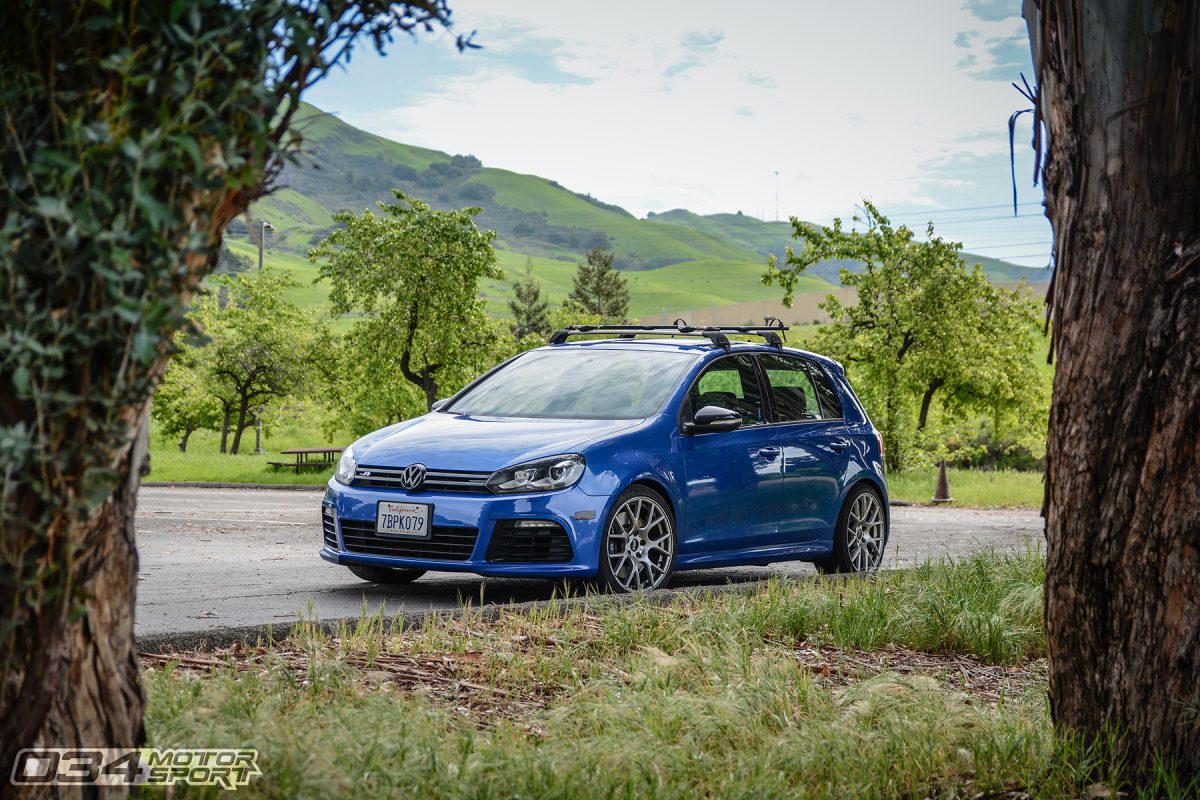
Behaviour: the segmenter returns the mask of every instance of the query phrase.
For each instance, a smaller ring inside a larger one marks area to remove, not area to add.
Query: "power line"
[[[1048,251],[1043,251],[1039,252],[1022,254],[1007,254],[990,256],[988,257],[1000,260],[1008,260],[1024,258],[1048,258],[1050,254]]]
[[[923,211],[904,212],[888,215],[889,217],[925,216],[931,213],[935,214],[944,213],[956,213],[970,211],[995,210],[995,209],[1012,208],[1012,204],[995,205],[968,207],[930,209]],[[1042,206],[1041,201],[1031,201],[1017,204],[1019,207],[1036,206]]]
[[[953,225],[968,222],[995,221],[1021,219],[1046,219],[1042,214],[1020,214],[1015,216],[1011,215],[988,216],[982,217],[966,217],[957,219],[939,220],[935,218],[931,220],[937,224],[942,225]]]
[[[1014,247],[1045,245],[1051,244],[1052,240],[1044,240],[1040,241],[1033,241],[983,245],[977,245],[970,248],[972,251]]]
[[[1012,204],[993,205],[966,207],[955,207],[929,208],[921,211],[901,212],[890,214],[885,214],[889,219],[903,217],[926,217],[942,214],[950,214],[974,211],[982,211],[1012,208]],[[1041,206],[1041,200],[1018,203],[1018,207]],[[821,218],[831,220],[835,218],[847,219],[849,217],[834,215]],[[1025,216],[1042,216],[1040,215],[1021,215]]]

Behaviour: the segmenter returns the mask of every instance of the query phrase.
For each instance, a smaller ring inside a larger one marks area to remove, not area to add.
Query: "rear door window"
[[[771,397],[776,422],[790,422],[807,420],[836,419],[841,418],[841,409],[836,393],[826,377],[818,367],[803,359],[785,356],[763,355],[760,359],[760,364],[767,379],[768,391]]]

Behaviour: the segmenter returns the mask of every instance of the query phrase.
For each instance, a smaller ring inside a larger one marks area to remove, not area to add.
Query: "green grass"
[[[302,623],[278,649],[227,651],[216,669],[169,662],[146,674],[148,744],[159,747],[256,747],[263,774],[238,793],[247,797],[603,797],[608,798],[957,797],[1022,788],[1035,797],[1085,796],[1092,785],[1112,783],[1103,751],[1055,738],[1048,714],[1040,619],[1041,557],[1030,552],[1012,556],[981,554],[961,562],[852,580],[775,581],[744,593],[682,595],[661,607],[641,598],[621,607],[601,600],[505,612],[494,622],[473,611],[389,634],[375,616],[330,635]],[[969,619],[988,620],[1009,644],[995,649],[996,636]],[[178,797],[215,796],[216,792],[177,786]],[[1160,786],[1164,797],[1186,797],[1188,788]]]
[[[267,465],[269,460],[291,460],[278,454],[282,449],[331,445],[340,447],[350,443],[353,437],[347,433],[336,435],[331,439],[323,435],[319,427],[303,421],[290,421],[266,429],[263,439],[264,455],[253,455],[255,431],[252,427],[244,431],[239,455],[220,454],[219,449],[219,434],[211,431],[197,431],[190,437],[186,454],[178,451],[178,438],[162,436],[156,423],[152,423],[150,449],[151,471],[145,480],[155,482],[197,482],[299,484],[317,485],[325,483],[333,471],[304,471],[298,475],[291,471],[277,470]]]
[[[954,506],[988,508],[1041,508],[1043,497],[1043,477],[1041,473],[1010,470],[977,470],[949,469],[947,474]],[[886,477],[891,499],[923,504],[929,504],[936,486],[937,468],[932,467],[891,473]]]
[[[630,316],[634,318],[655,316],[691,308],[701,309],[748,301],[777,299],[780,295],[778,288],[761,286],[759,279],[764,270],[764,264],[756,261],[734,261],[706,258],[649,270],[622,272],[630,289]],[[507,251],[497,251],[497,259],[505,274],[504,279],[487,281],[481,285],[481,295],[488,303],[488,310],[494,317],[511,317],[507,302],[512,296],[512,284],[524,275],[526,255]],[[534,275],[542,287],[543,298],[553,306],[559,306],[572,289],[578,262],[539,257],[533,257]],[[830,291],[831,285],[817,278],[802,276],[797,283],[797,293]]]

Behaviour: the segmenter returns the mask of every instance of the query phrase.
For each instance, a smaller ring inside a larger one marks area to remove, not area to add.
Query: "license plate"
[[[419,538],[428,538],[431,529],[430,522],[432,508],[430,504],[382,501],[377,504],[376,532],[380,535]]]

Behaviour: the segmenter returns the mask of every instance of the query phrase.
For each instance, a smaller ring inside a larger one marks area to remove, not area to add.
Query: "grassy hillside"
[[[292,293],[305,305],[323,303],[328,290],[311,284],[316,273],[303,254],[334,227],[333,214],[343,210],[359,212],[389,198],[396,187],[441,208],[481,206],[480,225],[498,232],[498,257],[507,274],[504,280],[489,282],[481,289],[492,313],[505,317],[512,283],[523,269],[528,254],[547,298],[557,304],[568,294],[576,265],[593,246],[613,249],[616,267],[627,272],[631,293],[631,315],[643,318],[698,308],[775,301],[781,292],[759,284],[768,253],[780,254],[791,241],[788,224],[765,222],[738,214],[699,215],[680,209],[638,220],[622,208],[573,192],[549,179],[483,166],[477,159],[397,143],[355,128],[307,104],[297,114],[306,141],[299,164],[289,164],[280,175],[278,190],[252,206],[251,219],[269,221],[276,229],[268,234],[268,260],[294,272],[303,285]],[[826,293],[837,280],[838,263],[821,264],[797,286],[797,293]],[[253,254],[256,247],[241,220],[230,227],[228,240],[234,252]],[[995,280],[1016,281],[1025,270],[992,259],[979,259]]]
[[[735,243],[741,248],[754,252],[764,261],[769,254],[782,259],[787,245],[795,246],[790,223],[764,221],[738,213],[728,214],[698,215],[683,208],[649,216],[648,222],[682,228]],[[963,252],[963,259],[969,264],[979,263],[991,280],[999,282],[1017,282],[1024,278],[1032,282],[1045,280],[1044,270],[1021,267],[998,259]],[[815,265],[810,272],[832,283],[837,283],[839,270],[844,266],[855,269],[854,262],[831,260]]]
[[[638,319],[685,312],[690,309],[737,304],[755,300],[776,299],[779,290],[761,286],[758,281],[762,265],[706,259],[650,270],[626,273],[631,295],[631,315]],[[288,298],[305,307],[325,307],[328,303],[328,285],[315,282],[318,268],[301,255],[277,248],[269,248],[265,256],[265,264],[290,272],[300,285],[288,291]],[[511,283],[525,270],[526,256],[508,251],[497,251],[498,260],[505,274],[504,280],[485,281],[481,286],[481,295],[487,302],[489,312],[498,317],[509,317],[507,302],[511,295]],[[555,305],[561,304],[571,289],[577,262],[533,256],[534,273],[543,290],[543,297]],[[801,280],[800,289],[804,292],[825,292],[831,288],[827,282],[807,276]],[[257,249],[245,241],[231,240],[228,245],[234,253],[248,256],[256,263]],[[338,320],[338,326],[349,325],[347,320]]]

